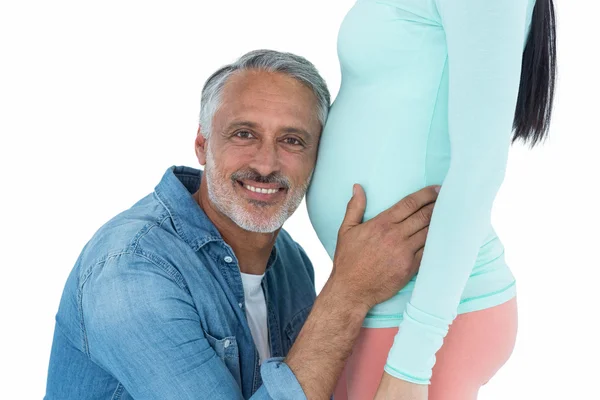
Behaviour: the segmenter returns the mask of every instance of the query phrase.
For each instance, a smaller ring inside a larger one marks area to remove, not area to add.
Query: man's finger
[[[353,195],[347,204],[346,213],[340,228],[338,232],[342,233],[355,226],[361,223],[363,218],[366,205],[366,195],[363,189],[358,183],[353,186]]]
[[[435,203],[430,203],[421,208],[397,225],[401,228],[401,234],[410,237],[420,231],[424,228],[430,225],[432,215]]]
[[[408,242],[410,247],[415,254],[420,251],[422,252],[426,242],[427,235],[429,230],[428,225],[418,231],[408,238],[407,242]]]
[[[434,185],[432,186],[428,186],[405,197],[383,212],[387,214],[386,218],[390,218],[390,221],[394,223],[400,223],[426,205],[436,201],[438,193],[435,189],[439,185]]]

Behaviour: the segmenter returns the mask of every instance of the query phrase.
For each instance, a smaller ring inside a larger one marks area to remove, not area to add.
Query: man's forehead
[[[224,85],[221,101],[226,101],[251,102],[263,100],[264,101],[281,101],[290,100],[291,95],[295,102],[311,103],[317,99],[314,93],[305,85],[294,78],[285,74],[278,72],[258,71],[250,70],[248,71],[236,71],[228,78]]]
[[[289,85],[287,84],[291,82],[271,81],[268,76],[269,72],[261,71],[257,73],[252,71],[243,71],[239,73],[234,73],[226,83],[221,98],[221,103],[218,111],[221,115],[223,124],[228,127],[243,126],[259,129],[265,125],[278,125],[278,130],[310,132],[312,130],[320,130],[320,124],[317,113],[317,100],[311,90],[299,82]],[[292,82],[297,81],[291,77],[286,76],[282,78]]]

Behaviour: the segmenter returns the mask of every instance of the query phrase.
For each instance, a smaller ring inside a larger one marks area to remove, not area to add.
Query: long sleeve
[[[485,0],[435,0],[446,37],[449,72],[448,123],[451,152],[450,165],[435,206],[420,268],[412,296],[403,314],[403,320],[387,359],[385,371],[395,377],[415,383],[428,384],[435,361],[435,354],[441,347],[449,326],[456,317],[461,296],[473,267],[490,219],[493,202],[504,178],[520,79],[520,74],[528,11],[528,0],[493,1]]]

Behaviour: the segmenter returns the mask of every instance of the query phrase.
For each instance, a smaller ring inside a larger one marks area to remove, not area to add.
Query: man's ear
[[[195,150],[199,163],[204,166],[206,163],[206,147],[208,144],[207,139],[203,136],[201,127],[200,125],[197,132],[197,136],[195,140]]]

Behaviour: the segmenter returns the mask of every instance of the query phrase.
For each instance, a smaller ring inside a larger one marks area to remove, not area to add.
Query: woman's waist
[[[515,278],[504,256],[504,248],[498,239],[492,247],[487,244],[481,246],[475,262],[461,296],[461,303],[465,303],[471,301],[500,293],[512,287],[515,282]],[[418,272],[399,292],[396,296],[404,297],[411,294],[414,289],[415,283],[418,277]]]
[[[498,306],[514,298],[517,294],[517,283],[508,267],[503,270],[476,280],[471,278],[468,280],[456,310],[457,314],[462,314],[487,309]],[[412,288],[409,290],[401,291],[388,300],[376,305],[370,309],[363,323],[363,327],[376,328],[396,327],[403,319],[403,312],[412,296]]]
[[[479,271],[471,273],[462,291],[457,310],[458,314],[485,309],[504,303],[516,295],[516,280],[512,272],[506,263],[504,257],[501,256],[479,265]],[[397,293],[393,297],[382,303],[378,304],[370,310],[365,321],[370,321],[364,326],[371,327],[382,327],[397,326],[397,322],[402,320],[403,312],[412,295],[418,275],[417,274]]]

